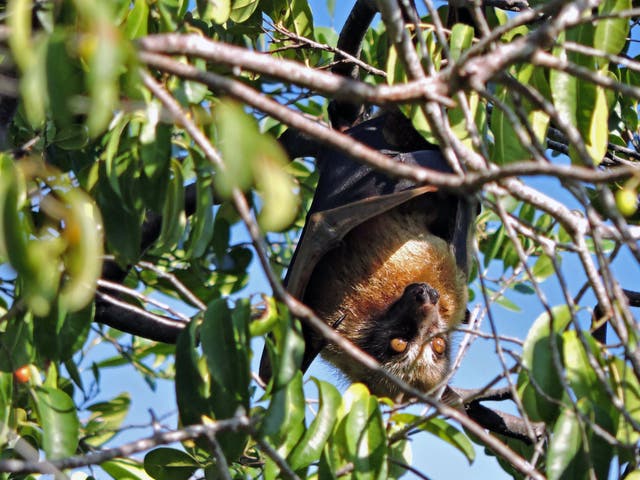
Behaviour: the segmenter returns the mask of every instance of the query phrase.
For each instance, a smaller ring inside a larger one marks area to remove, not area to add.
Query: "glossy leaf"
[[[587,464],[583,456],[582,434],[580,424],[574,412],[569,409],[565,409],[561,413],[555,425],[549,446],[549,450],[547,456],[547,473],[549,480],[570,479],[574,479],[585,478]]]
[[[99,402],[86,407],[91,413],[90,417],[85,427],[85,435],[84,442],[94,447],[99,447],[115,436],[129,412],[131,404],[131,399],[129,393],[122,393],[116,397],[105,402]]]
[[[43,448],[49,459],[58,459],[73,455],[76,451],[79,439],[79,422],[75,405],[72,399],[64,392],[54,388],[40,387],[36,389],[37,409],[43,432]]]
[[[68,52],[68,36],[60,32],[55,32],[49,39],[46,49],[47,86],[49,102],[54,122],[59,127],[69,126],[73,121],[73,114],[70,103],[73,97],[82,93],[81,87],[83,78],[80,73],[78,66],[74,64]]]
[[[218,172],[214,178],[215,191],[225,198],[229,198],[233,189],[247,190],[253,182],[253,168],[252,164],[257,154],[255,146],[259,134],[252,119],[246,115],[238,105],[230,102],[224,102],[217,106],[215,113],[215,120],[218,131],[218,147],[221,151],[224,162],[224,169]]]
[[[612,376],[615,380],[615,390],[621,398],[625,409],[628,413],[636,422],[640,422],[640,383],[629,365],[619,358],[615,358],[610,360],[610,368],[612,372]],[[624,444],[634,448],[640,439],[640,433],[636,431],[623,415],[620,415],[617,431],[617,439]]]
[[[196,460],[184,451],[171,448],[161,447],[153,450],[146,454],[144,460],[144,469],[150,476],[157,480],[187,480],[200,466]]]
[[[180,163],[176,160],[172,160],[170,167],[169,181],[163,210],[161,231],[155,246],[154,250],[161,252],[173,250],[177,245],[184,231],[186,223],[186,217],[184,211],[184,179]]]
[[[428,422],[419,424],[419,428],[427,431],[435,435],[453,446],[465,456],[470,464],[475,460],[475,451],[473,446],[467,436],[445,420],[440,418],[431,418]]]
[[[594,37],[594,44],[599,49],[611,54],[616,54],[620,53],[626,43],[629,31],[629,21],[625,18],[619,18],[617,19],[612,18],[600,20],[596,23]],[[601,15],[609,15],[632,8],[632,4],[631,0],[605,0],[598,6],[598,13]]]
[[[200,338],[211,381],[211,395],[210,400],[215,419],[231,418],[240,407],[246,412],[249,410],[249,388],[250,378],[248,320],[249,316],[249,306],[247,301],[238,302],[234,311],[230,311],[224,299],[214,301],[208,306],[200,332]],[[246,442],[246,434],[226,432],[217,436],[225,453],[232,461],[242,453]]]
[[[452,28],[451,32],[449,49],[450,57],[453,61],[457,61],[463,52],[471,46],[474,36],[474,30],[471,26],[461,23],[456,23]]]
[[[129,11],[126,22],[124,31],[128,39],[133,39],[141,37],[148,33],[148,25],[149,7],[146,0],[134,0],[133,7]]]
[[[87,120],[90,135],[96,135],[104,130],[108,126],[117,105],[119,87],[117,82],[125,54],[123,49],[125,45],[120,42],[120,33],[104,20],[101,20],[97,30],[100,34],[96,38],[85,40],[95,42],[92,46],[93,50],[90,54],[88,77],[88,88],[91,98],[91,108]],[[108,16],[106,7],[96,14]]]
[[[200,423],[202,415],[213,416],[208,399],[209,386],[201,371],[197,347],[198,346],[197,333],[198,322],[194,320],[179,335],[176,348],[175,371],[175,390],[180,419],[183,425],[191,425]]]
[[[208,250],[213,239],[214,233],[213,203],[212,178],[208,176],[199,176],[196,182],[196,209],[195,214],[190,218],[191,226],[190,233],[187,245],[187,249],[189,256],[197,258],[205,254]]]
[[[555,418],[558,412],[558,404],[548,401],[546,397],[558,400],[562,397],[563,389],[559,377],[558,367],[562,369],[562,338],[560,334],[572,318],[567,306],[553,307],[551,317],[546,313],[538,317],[529,331],[523,347],[522,363],[528,374],[521,373],[518,382],[519,392],[524,400],[524,404],[531,419],[535,421],[543,420],[549,422]],[[554,358],[558,361],[558,366]]]
[[[354,465],[355,477],[364,479],[377,478],[386,470],[386,457],[387,453],[386,436],[378,403],[376,398],[370,395],[366,387],[350,387],[345,393],[343,404],[344,410],[348,412],[344,420],[344,430],[346,441],[347,452]]]
[[[335,387],[325,382],[313,379],[318,389],[319,397],[319,408],[315,418],[291,453],[288,458],[288,463],[294,471],[307,466],[319,460],[322,451],[333,430],[337,417],[337,410],[341,400],[341,396]]]
[[[534,264],[532,268],[532,272],[535,282],[542,282],[555,273],[555,268],[551,258],[544,254],[541,254]]]
[[[115,480],[125,479],[136,480],[154,480],[145,472],[141,463],[131,459],[113,459],[100,464],[100,467]]]
[[[269,438],[271,443],[284,455],[288,454],[297,443],[304,431],[305,400],[302,385],[302,375],[299,369],[289,383],[274,391],[260,428],[260,435]]]
[[[567,380],[578,398],[588,398],[596,404],[607,405],[609,398],[604,386],[600,383],[589,358],[596,364],[600,363],[598,352],[599,347],[594,339],[587,333],[582,334],[587,347],[588,351],[585,350],[585,346],[578,337],[576,331],[568,331],[563,334],[563,352],[566,368],[566,374]]]
[[[13,403],[12,399],[13,393],[13,373],[0,371],[0,445],[5,445],[9,438],[10,430],[10,418],[12,411]]]
[[[103,225],[100,213],[92,199],[79,189],[71,189],[61,197],[66,202],[67,214],[64,219],[65,227],[62,233],[66,246],[64,261],[66,276],[60,292],[60,303],[71,312],[79,311],[88,305],[93,299],[98,278],[102,275],[103,238]]]
[[[254,172],[257,188],[263,200],[263,206],[258,215],[258,221],[263,231],[280,231],[291,225],[297,216],[298,204],[296,192],[296,184],[291,175],[284,170],[287,161],[284,151],[269,137],[264,137],[261,143],[261,153],[254,164]]]

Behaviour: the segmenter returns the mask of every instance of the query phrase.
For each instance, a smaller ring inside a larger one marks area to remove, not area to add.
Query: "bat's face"
[[[416,283],[407,286],[401,296],[381,315],[365,326],[357,343],[359,347],[378,360],[385,369],[418,389],[425,392],[441,383],[448,372],[450,360],[449,335],[447,322],[441,317],[439,310],[439,293],[426,283]],[[398,393],[393,385],[382,379],[371,383],[369,387],[375,393],[393,397]]]

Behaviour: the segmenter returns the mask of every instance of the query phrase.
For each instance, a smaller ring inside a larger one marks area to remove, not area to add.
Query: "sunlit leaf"
[[[519,393],[525,397],[525,406],[531,419],[535,421],[552,421],[558,413],[558,404],[548,401],[547,398],[559,400],[563,393],[562,384],[559,377],[559,370],[563,367],[562,354],[562,338],[560,334],[568,324],[571,319],[570,311],[566,305],[552,308],[552,315],[544,314],[538,317],[529,331],[523,347],[522,363],[525,369],[529,372],[530,378],[523,371],[518,380]]]
[[[197,461],[186,452],[172,448],[161,447],[153,450],[146,454],[144,460],[144,469],[150,476],[157,480],[187,480],[200,466]]]
[[[129,393],[122,393],[116,397],[105,402],[98,402],[86,408],[92,413],[85,427],[85,435],[83,442],[94,447],[99,447],[115,436],[129,412],[131,401]]]
[[[181,164],[176,160],[171,160],[170,168],[169,181],[163,210],[161,231],[154,249],[160,252],[174,249],[181,238],[185,228],[186,222],[186,216],[184,210],[184,179]]]
[[[582,438],[580,424],[578,419],[574,412],[569,409],[565,409],[561,413],[555,425],[549,447],[547,458],[547,475],[550,480],[563,479],[574,479],[583,478],[586,471],[587,463],[583,457]]]
[[[200,338],[211,381],[211,394],[210,401],[216,419],[231,418],[241,407],[246,413],[249,409],[249,387],[250,379],[248,323],[249,311],[248,301],[239,302],[232,313],[229,309],[225,300],[221,299],[213,302],[208,306],[200,332]],[[242,453],[247,437],[243,432],[239,433],[226,432],[217,435],[224,453],[232,460]]]
[[[230,16],[231,20],[237,23],[242,23],[246,21],[255,11],[260,3],[259,0],[233,0]]]
[[[610,54],[618,54],[623,48],[627,40],[629,29],[629,22],[627,18],[611,18],[600,20],[596,23],[594,37],[594,46]],[[632,8],[632,0],[605,0],[598,6],[598,13],[603,16],[610,15]]]
[[[43,448],[49,459],[57,459],[66,457],[74,454],[78,445],[79,437],[79,422],[75,405],[72,399],[62,391],[54,388],[40,387],[36,389],[37,407],[38,413],[43,430]]]
[[[319,397],[319,408],[315,418],[289,456],[288,462],[293,470],[297,470],[319,460],[322,451],[332,431],[337,418],[337,409],[340,404],[341,397],[337,389],[328,383],[313,379],[318,389]]]
[[[467,436],[445,420],[440,418],[433,418],[426,422],[422,422],[418,427],[435,435],[453,446],[465,456],[470,464],[475,460],[475,451],[470,441]]]
[[[154,480],[144,470],[142,464],[137,461],[130,459],[124,459],[120,458],[120,459],[109,460],[100,464],[100,467],[115,480],[125,479],[136,480]]]

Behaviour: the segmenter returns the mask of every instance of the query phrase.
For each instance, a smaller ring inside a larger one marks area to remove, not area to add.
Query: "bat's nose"
[[[407,286],[405,290],[405,294],[408,293],[414,296],[416,300],[419,304],[424,304],[428,302],[434,305],[439,301],[439,293],[427,283],[414,283]]]

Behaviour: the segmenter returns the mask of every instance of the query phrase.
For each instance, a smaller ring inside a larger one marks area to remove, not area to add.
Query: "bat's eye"
[[[445,340],[441,337],[436,337],[432,339],[431,344],[432,348],[435,353],[439,355],[443,355],[445,353],[446,349],[446,344]]]
[[[403,353],[407,349],[408,343],[405,339],[401,338],[395,338],[391,339],[390,344],[391,349],[397,353]]]

